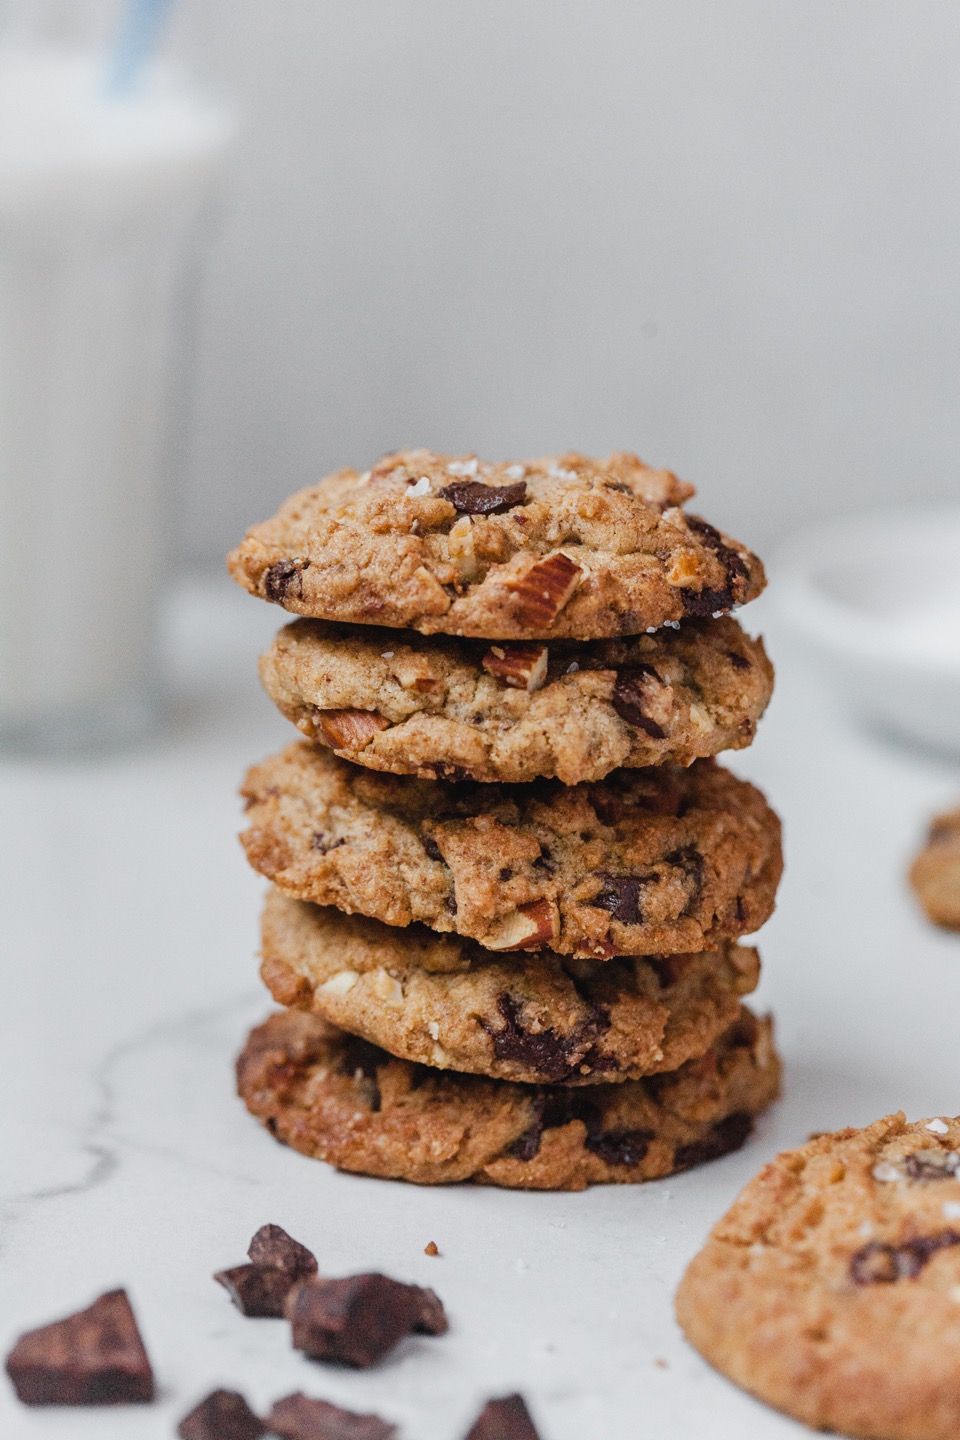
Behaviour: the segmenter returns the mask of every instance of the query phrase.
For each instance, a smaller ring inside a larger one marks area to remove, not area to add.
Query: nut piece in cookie
[[[6,1370],[22,1403],[33,1406],[60,1405],[100,1405],[148,1403],[154,1399],[154,1376],[125,1290],[114,1290],[101,1296],[86,1309],[21,1336],[6,1359]]]
[[[227,560],[231,575],[250,592],[299,614],[327,620],[500,640],[591,639],[639,633],[690,617],[713,617],[757,596],[765,584],[763,567],[748,549],[681,507],[694,491],[668,471],[654,471],[634,455],[619,451],[600,461],[575,453],[518,463],[494,463],[416,450],[386,455],[367,472],[343,470],[290,498],[273,518],[253,527]]]
[[[938,816],[931,824],[925,846],[913,862],[909,875],[911,885],[929,919],[944,928],[960,930],[960,808]]]
[[[717,1369],[760,1398],[813,1427],[882,1440],[949,1440],[960,1432],[960,1119],[936,1117],[911,1123],[897,1113],[866,1127],[817,1136],[798,1149],[780,1154],[746,1187],[687,1269],[677,1295],[677,1316],[689,1339]]]

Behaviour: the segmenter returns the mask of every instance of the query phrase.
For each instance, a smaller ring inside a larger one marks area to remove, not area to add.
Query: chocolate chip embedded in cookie
[[[515,464],[493,464],[417,450],[387,455],[365,474],[343,470],[290,498],[272,519],[253,527],[227,561],[231,574],[246,589],[295,613],[322,619],[495,639],[596,638],[632,634],[691,616],[710,617],[756,597],[765,585],[763,567],[750,551],[681,507],[694,491],[669,472],[651,470],[635,456],[618,452],[599,462],[575,453]]]
[[[612,1083],[672,1069],[705,1051],[738,1016],[740,998],[754,989],[760,972],[756,951],[726,943],[717,950],[694,955],[583,960],[549,954],[496,954],[460,937],[444,936],[418,924],[398,931],[377,921],[293,900],[274,889],[268,894],[263,915],[262,976],[277,1002],[307,1010],[399,1057],[427,1065],[529,1083]]]
[[[237,1063],[238,1090],[249,1109],[282,1143],[348,1171],[427,1184],[466,1181],[512,1188],[579,1190],[592,1183],[635,1183],[673,1173],[736,1149],[750,1132],[753,1117],[769,1105],[778,1094],[780,1069],[768,1026],[742,1007],[738,1020],[706,1055],[664,1075],[638,1081],[576,1089],[524,1085],[432,1070],[393,1057],[311,1015],[289,1010],[274,1015],[251,1033]]]
[[[731,617],[723,617],[625,639],[589,642],[503,643],[413,635],[302,619],[282,629],[260,663],[261,682],[275,704],[307,737],[368,768],[423,777],[516,782],[555,776],[568,785],[602,778],[615,768],[681,763],[749,745],[772,692],[773,672],[760,640],[751,640]]]
[[[866,1127],[820,1136],[774,1160],[748,1185],[690,1265],[677,1294],[677,1315],[690,1340],[718,1370],[762,1399],[814,1427],[883,1440],[950,1440],[960,1433],[960,1118],[908,1122],[898,1113]]]
[[[553,780],[518,786],[456,784],[374,773],[340,761],[329,752],[304,741],[251,769],[243,787],[250,824],[242,838],[250,863],[288,894],[402,926],[418,920],[439,931],[452,931],[499,951],[546,949],[595,958],[700,951],[759,928],[771,913],[782,866],[779,823],[758,790],[709,761],[616,772],[595,785],[567,787]]]
[[[928,917],[935,923],[946,928],[960,930],[960,809],[938,816],[931,824],[926,845],[913,862],[910,871],[910,882]]]

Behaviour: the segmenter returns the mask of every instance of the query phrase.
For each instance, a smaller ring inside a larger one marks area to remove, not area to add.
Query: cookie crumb
[[[654,1361],[655,1366],[660,1369],[669,1369],[669,1362],[663,1357],[656,1357]]]
[[[424,1254],[427,1256],[436,1257],[440,1255],[440,1252],[436,1242],[431,1240],[424,1248]]]

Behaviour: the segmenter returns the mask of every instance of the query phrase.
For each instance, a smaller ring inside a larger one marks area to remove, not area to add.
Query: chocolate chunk
[[[464,1440],[540,1440],[523,1398],[518,1394],[488,1401],[470,1429]]]
[[[654,1137],[654,1132],[642,1129],[617,1129],[593,1135],[588,1134],[584,1145],[608,1165],[636,1166],[645,1158],[651,1141]]]
[[[237,1308],[244,1316],[255,1318],[282,1318],[284,1314],[284,1302],[297,1279],[287,1271],[278,1267],[249,1263],[215,1273],[213,1278],[226,1289]]]
[[[281,559],[268,568],[264,576],[264,592],[267,600],[276,603],[282,603],[291,592],[294,598],[302,598],[302,571],[310,565],[308,560],[295,561],[290,559]]]
[[[628,723],[655,739],[664,739],[666,731],[645,713],[645,708],[649,705],[651,682],[660,688],[663,684],[662,679],[653,666],[645,663],[618,672],[612,697],[612,705],[617,714]]]
[[[625,924],[642,924],[641,896],[644,882],[642,877],[634,875],[614,875],[607,872],[597,872],[597,877],[602,883],[602,889],[587,903],[593,908],[598,908],[608,911],[613,919]]]
[[[515,1060],[550,1082],[568,1078],[578,1067],[584,1046],[609,1028],[609,1015],[602,1006],[593,1006],[590,1016],[565,1036],[549,1027],[537,1032],[528,1031],[521,1023],[522,1003],[504,991],[497,998],[497,1008],[504,1021],[502,1028],[495,1029],[484,1021],[480,1021],[491,1037],[496,1057],[502,1060]]]
[[[955,1152],[949,1152],[940,1150],[914,1152],[903,1163],[904,1174],[911,1180],[926,1181],[947,1179],[954,1180],[958,1178],[957,1172],[960,1167],[960,1159]]]
[[[120,1289],[105,1293],[86,1309],[21,1336],[6,1359],[6,1369],[20,1401],[27,1405],[95,1405],[148,1403],[154,1399],[154,1378],[126,1291]]]
[[[285,1230],[274,1224],[266,1224],[258,1229],[252,1238],[248,1251],[249,1260],[257,1265],[271,1266],[285,1271],[297,1279],[317,1274],[318,1264],[314,1255],[309,1249],[293,1239]]]
[[[850,1274],[854,1284],[863,1285],[881,1283],[892,1283],[900,1279],[913,1278],[921,1271],[933,1254],[942,1249],[960,1244],[960,1233],[953,1230],[946,1230],[933,1236],[917,1237],[897,1246],[878,1241],[869,1242],[853,1255],[850,1262]]]
[[[674,1170],[682,1170],[715,1159],[740,1148],[753,1129],[753,1117],[745,1112],[735,1112],[712,1125],[705,1139],[676,1147],[674,1154]]]
[[[735,668],[741,670],[749,670],[751,667],[751,661],[736,651],[726,651],[728,657]]]
[[[452,503],[457,511],[468,514],[493,514],[502,513],[525,503],[527,498],[526,483],[521,481],[505,486],[489,486],[477,481],[455,481],[438,491],[438,497]]]
[[[436,1335],[444,1333],[448,1325],[442,1304],[432,1291],[396,1281],[374,1272],[335,1280],[308,1279],[300,1282],[289,1295],[285,1312],[292,1325],[293,1347],[316,1359],[336,1361],[361,1368],[377,1363],[402,1337],[414,1331]]]
[[[327,836],[322,832],[315,832],[311,837],[311,848],[322,854],[325,854],[343,845],[345,841],[343,837],[333,840],[329,840]]]
[[[420,838],[426,855],[431,859],[435,861],[442,861],[442,854],[435,840],[428,836]]]
[[[276,1401],[267,1418],[270,1432],[286,1440],[389,1440],[397,1434],[396,1427],[371,1414],[359,1414],[342,1409],[322,1400],[311,1399],[299,1392]]]
[[[682,913],[685,916],[690,914],[701,897],[703,886],[705,866],[704,858],[697,848],[691,844],[672,852],[665,857],[665,863],[682,870],[689,885],[690,892]]]
[[[178,1427],[177,1434],[181,1440],[258,1440],[267,1433],[265,1426],[249,1407],[242,1393],[219,1389],[212,1392],[182,1419]]]
[[[525,1161],[531,1161],[538,1153],[544,1131],[566,1125],[575,1119],[585,1126],[584,1146],[607,1164],[638,1165],[646,1155],[653,1133],[642,1130],[604,1130],[603,1110],[581,1091],[574,1090],[541,1093],[534,1105],[534,1117],[530,1126],[505,1152],[512,1157]]]
[[[730,610],[744,594],[744,586],[748,578],[747,568],[741,556],[724,542],[722,535],[712,525],[696,516],[687,516],[687,527],[700,536],[717,557],[725,571],[726,583],[722,588],[704,589],[699,592],[685,588],[680,590],[681,600],[688,615],[704,618],[710,617],[718,611]]]

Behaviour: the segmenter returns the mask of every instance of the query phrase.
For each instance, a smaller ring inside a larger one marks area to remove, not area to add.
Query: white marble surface
[[[764,785],[785,819],[788,867],[778,912],[761,938],[766,971],[759,1001],[775,1009],[787,1071],[785,1097],[741,1153],[667,1182],[567,1196],[513,1194],[466,1187],[430,1190],[339,1175],[274,1144],[232,1096],[232,1059],[246,1028],[269,1010],[254,962],[260,882],[248,871],[234,837],[240,817],[234,791],[244,767],[289,736],[255,683],[254,656],[280,617],[223,582],[182,595],[175,614],[176,712],[162,741],[119,759],[50,767],[12,761],[0,768],[3,923],[3,1096],[0,1344],[121,1284],[129,1289],[160,1383],[155,1407],[117,1411],[25,1411],[0,1384],[0,1436],[139,1440],[173,1435],[178,1416],[217,1383],[244,1389],[256,1407],[294,1389],[395,1418],[406,1440],[458,1440],[483,1396],[522,1388],[546,1440],[641,1433],[649,1440],[697,1434],[716,1440],[768,1440],[801,1432],[719,1379],[684,1343],[671,1317],[671,1291],[706,1230],[763,1160],[815,1130],[866,1121],[901,1105],[911,1116],[960,1111],[956,1013],[960,1007],[960,942],[922,923],[906,891],[903,868],[930,811],[960,795],[960,772],[948,763],[894,749],[853,727],[776,634],[763,600],[744,619],[764,626],[779,669],[779,692],[755,747],[732,764]],[[453,1320],[448,1338],[405,1342],[381,1368],[360,1375],[316,1365],[291,1352],[283,1323],[242,1319],[209,1274],[241,1260],[253,1229],[274,1220],[313,1248],[330,1275],[375,1267],[437,1288]],[[443,1258],[425,1258],[426,1241],[436,1240]]]

